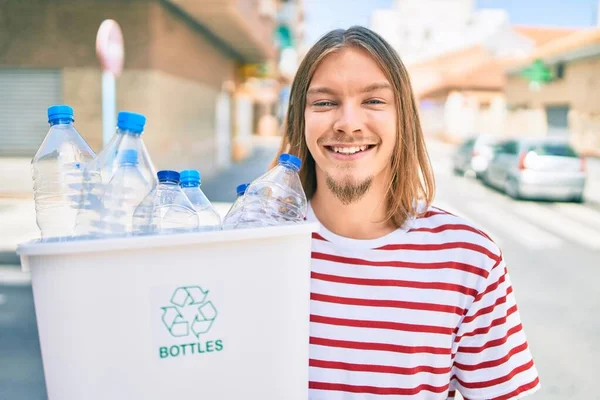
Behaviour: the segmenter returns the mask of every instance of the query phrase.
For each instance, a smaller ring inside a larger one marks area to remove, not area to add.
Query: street
[[[437,191],[435,205],[473,222],[492,237],[502,249],[510,272],[525,329],[534,358],[541,377],[542,390],[531,398],[545,400],[598,398],[595,380],[600,369],[600,299],[596,285],[600,278],[600,209],[591,204],[551,203],[515,201],[471,178],[456,176],[452,173],[450,158],[453,146],[431,141],[429,149],[436,175]],[[21,400],[34,400],[46,398],[31,287],[26,281],[0,286],[0,399]],[[265,170],[277,148],[277,142],[272,140],[262,142],[251,160],[242,165],[235,166],[202,184],[207,196],[216,201],[233,201],[235,186],[253,177]],[[12,268],[12,275],[18,274],[15,267],[1,267],[0,278]]]
[[[472,221],[491,236],[501,246],[511,277],[524,326],[543,387],[533,398],[545,400],[598,398],[595,382],[600,366],[600,296],[598,296],[597,283],[600,279],[600,211],[589,206],[569,203],[540,203],[514,200],[472,179],[453,176],[447,150],[439,146],[428,145],[436,173],[437,193],[435,204]]]

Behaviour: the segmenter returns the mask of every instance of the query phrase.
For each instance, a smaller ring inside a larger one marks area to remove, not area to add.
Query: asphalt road
[[[438,185],[436,204],[473,222],[489,234],[501,247],[510,272],[523,323],[542,383],[542,389],[530,398],[543,400],[574,399],[600,399],[595,384],[600,372],[600,293],[597,286],[600,281],[600,210],[585,204],[515,201],[473,179],[454,176],[451,171],[450,147],[438,144],[429,146]]]

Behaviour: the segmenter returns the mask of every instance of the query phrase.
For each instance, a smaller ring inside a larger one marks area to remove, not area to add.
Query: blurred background
[[[202,189],[221,210],[227,210],[239,183],[250,181],[266,170],[278,147],[291,82],[298,64],[309,47],[327,30],[359,24],[379,32],[395,47],[409,70],[437,180],[437,205],[474,222],[498,242],[508,263],[529,341],[543,384],[535,399],[600,399],[595,384],[600,368],[600,296],[596,285],[600,278],[600,5],[598,0],[209,0],[6,0],[0,2],[0,399],[46,399],[46,394],[29,276],[20,271],[16,244],[38,237],[32,194],[30,162],[48,129],[45,109],[52,104],[66,103],[75,109],[75,126],[96,152],[101,149],[110,114],[102,103],[112,99],[115,109],[140,112],[149,117],[144,139],[156,169],[199,169],[203,177]],[[98,29],[105,19],[115,20],[122,30],[123,48],[117,39],[107,53],[124,56],[124,69],[111,72],[96,52]]]

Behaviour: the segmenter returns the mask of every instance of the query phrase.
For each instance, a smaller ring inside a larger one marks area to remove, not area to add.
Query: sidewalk
[[[36,223],[35,214],[35,207],[33,199],[29,198],[0,198],[0,265],[19,265],[20,261],[15,251],[18,244],[39,237],[39,231]]]
[[[252,155],[242,162],[238,164],[233,164],[230,168],[220,171],[212,177],[202,182],[201,188],[208,198],[213,202],[225,202],[230,203],[236,200],[236,188],[239,184],[248,183],[266,172],[270,164],[276,155],[280,142],[280,137],[253,137],[253,151]]]
[[[256,137],[253,141],[253,152],[247,159],[224,170],[219,171],[209,179],[202,183],[202,190],[213,203],[222,216],[226,214],[236,197],[235,188],[241,183],[249,182],[267,171],[269,165],[275,156],[280,143],[279,138],[270,137],[266,138]],[[39,237],[39,232],[35,218],[35,206],[32,198],[22,196],[13,198],[0,198],[0,266],[17,266],[21,264],[16,252],[16,248],[19,243],[25,242]],[[0,283],[7,275],[2,272],[0,267]]]

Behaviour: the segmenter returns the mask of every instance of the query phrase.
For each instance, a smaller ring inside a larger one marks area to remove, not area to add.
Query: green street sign
[[[532,83],[536,83],[538,84],[550,82],[555,78],[554,74],[550,68],[540,59],[534,61],[531,65],[524,69],[519,75]]]

